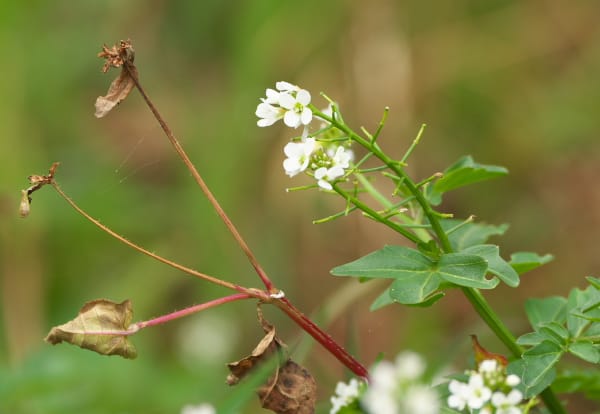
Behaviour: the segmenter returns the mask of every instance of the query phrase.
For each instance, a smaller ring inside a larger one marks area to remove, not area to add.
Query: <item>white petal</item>
[[[301,89],[297,92],[296,96],[296,100],[303,105],[307,105],[309,104],[311,100],[311,96],[309,92],[303,89]]]
[[[301,115],[301,122],[303,125],[307,125],[311,122],[313,115],[312,111],[308,108],[305,107],[302,112]]]
[[[288,126],[293,128],[297,128],[300,124],[300,116],[296,113],[292,111],[286,111],[284,117],[284,123]]]
[[[344,175],[344,169],[338,166],[334,166],[334,167],[329,168],[327,175],[327,176],[329,180],[333,180]]]
[[[332,185],[328,182],[324,180],[319,180],[318,182],[318,186],[326,190],[331,190],[333,189]]]
[[[285,81],[280,81],[276,83],[276,89],[280,91],[294,91],[300,88],[297,87],[297,86]]]
[[[257,122],[257,126],[262,127],[266,127],[271,125],[277,120],[273,119],[269,119],[265,118],[263,119],[259,119]]]
[[[317,180],[321,180],[327,173],[327,168],[325,167],[320,167],[315,171],[314,176]]]
[[[273,89],[267,89],[266,92],[266,99],[263,101],[270,104],[277,104],[279,103],[279,99],[280,93],[276,91]]]
[[[282,108],[288,109],[288,110],[293,108],[296,104],[296,100],[295,99],[291,94],[287,93],[281,93],[279,97],[279,103]]]

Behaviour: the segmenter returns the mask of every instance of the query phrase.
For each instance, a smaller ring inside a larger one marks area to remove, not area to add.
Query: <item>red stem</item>
[[[368,378],[368,371],[364,366],[353,357],[330,336],[320,328],[291,303],[285,298],[273,302],[303,329],[340,361],[344,365],[359,377]]]
[[[251,294],[239,293],[215,299],[211,301],[196,305],[177,311],[146,321],[139,322],[135,324],[139,330],[151,326],[153,326],[169,322],[176,319],[205,310],[212,307],[239,300],[252,298]]]
[[[125,62],[124,66],[133,80],[138,90],[174,148],[213,207],[244,252],[261,280],[268,291],[276,291],[273,284],[247,244],[232,222],[218,202],[187,155],[180,143],[164,120],[159,112],[142,87],[137,76],[137,71],[130,68],[129,63]]]

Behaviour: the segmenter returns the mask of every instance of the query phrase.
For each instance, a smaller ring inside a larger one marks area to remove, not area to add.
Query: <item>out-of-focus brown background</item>
[[[404,243],[399,237],[357,215],[319,226],[310,223],[345,207],[333,197],[315,191],[287,193],[283,189],[305,182],[282,174],[282,148],[293,133],[282,125],[259,129],[253,112],[266,88],[283,79],[311,90],[315,104],[325,106],[320,90],[338,101],[349,124],[374,130],[385,105],[392,111],[379,143],[392,154],[400,157],[424,122],[429,126],[408,167],[417,180],[426,177],[468,153],[480,162],[507,166],[510,177],[450,194],[442,208],[463,218],[471,214],[488,223],[511,223],[511,230],[499,242],[505,257],[521,249],[557,255],[555,262],[526,276],[518,290],[501,287],[485,295],[517,335],[528,330],[522,307],[526,298],[567,294],[572,286],[584,286],[584,276],[597,273],[600,218],[600,116],[600,5],[595,1],[456,1],[452,2],[392,1],[282,1],[112,2],[3,2],[0,8],[1,57],[0,142],[0,411],[14,413],[176,413],[186,404],[227,399],[231,392],[224,384],[226,363],[247,354],[261,336],[251,302],[236,303],[142,332],[133,338],[141,356],[134,362],[100,356],[66,345],[52,348],[41,341],[51,327],[71,319],[85,301],[101,297],[133,300],[136,319],[146,319],[227,293],[134,253],[83,220],[48,188],[34,195],[31,217],[22,221],[16,211],[28,175],[45,173],[52,162],[61,161],[57,181],[83,208],[113,229],[153,251],[203,271],[244,284],[260,286],[256,276],[171,149],[137,92],[103,120],[94,119],[93,102],[105,92],[115,72],[103,76],[96,55],[102,44],[132,38],[142,82],[223,205],[274,280],[300,308],[316,317],[367,366],[381,353],[391,359],[400,349],[417,349],[435,366],[445,361],[461,371],[469,361],[468,335],[475,332],[492,351],[505,351],[473,314],[466,300],[454,292],[428,310],[394,306],[372,313],[367,308],[380,289],[328,275],[329,269],[387,244]],[[317,345],[307,351],[299,341],[299,329],[275,310],[266,313],[320,383],[320,397],[324,402],[347,372]],[[247,412],[258,412],[253,398]]]

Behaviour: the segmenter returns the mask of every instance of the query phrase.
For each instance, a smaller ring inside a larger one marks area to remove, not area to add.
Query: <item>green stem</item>
[[[428,219],[442,249],[447,253],[451,253],[453,249],[446,233],[441,226],[437,215],[422,193],[401,167],[399,163],[385,154],[375,142],[366,139],[356,133],[343,123],[316,111],[317,116],[327,120],[334,126],[347,134],[349,138],[356,142],[372,153],[389,167],[399,177],[404,179],[403,183],[419,204]],[[494,333],[507,347],[514,356],[518,358],[522,356],[523,350],[516,342],[515,338],[488,303],[478,289],[463,287],[462,291],[477,313]],[[540,395],[549,411],[555,414],[565,414],[566,411],[549,386]],[[390,221],[377,220],[389,225]],[[335,185],[334,189],[343,195]],[[406,231],[402,228],[403,236]]]

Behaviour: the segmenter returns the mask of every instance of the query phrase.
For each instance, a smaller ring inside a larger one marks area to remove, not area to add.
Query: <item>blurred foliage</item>
[[[320,193],[284,193],[284,187],[296,185],[281,173],[282,147],[289,134],[281,128],[257,129],[254,111],[259,98],[276,80],[288,80],[312,91],[316,103],[321,90],[338,100],[348,121],[373,129],[385,105],[391,106],[390,120],[379,142],[400,155],[424,121],[430,126],[409,167],[416,177],[427,177],[467,152],[483,163],[505,165],[511,172],[509,178],[493,183],[493,191],[462,190],[442,206],[460,216],[472,214],[490,223],[511,223],[502,251],[531,250],[555,253],[557,261],[528,276],[516,292],[506,287],[487,295],[517,334],[528,329],[521,306],[526,298],[565,293],[600,265],[597,253],[600,201],[597,179],[600,173],[600,118],[596,115],[600,95],[599,2],[521,1],[516,0],[433,2],[273,1],[55,1],[3,2],[0,6],[1,77],[0,226],[0,413],[176,413],[185,404],[228,398],[225,363],[247,353],[261,335],[249,303],[238,303],[143,332],[133,338],[140,354],[135,362],[103,357],[65,345],[54,348],[40,342],[51,326],[65,322],[84,302],[95,298],[132,299],[136,319],[145,319],[220,295],[224,291],[199,282],[133,253],[85,222],[49,189],[36,193],[28,220],[18,218],[19,189],[26,187],[28,174],[44,174],[52,162],[61,161],[57,180],[81,206],[120,233],[154,251],[212,274],[258,287],[257,278],[176,157],[137,93],[102,121],[93,118],[93,100],[105,92],[113,76],[100,73],[99,46],[131,37],[137,50],[136,62],[143,84],[273,279],[306,312],[332,313],[324,304],[344,302],[333,294],[346,291],[346,281],[330,277],[328,269],[399,239],[357,216],[316,227],[309,220],[335,212],[343,206]],[[468,357],[468,333],[477,333],[488,349],[504,351],[469,311],[468,303],[454,294],[427,310],[393,307],[373,313],[366,311],[375,294],[370,292],[345,305],[330,332],[369,365],[380,351],[390,357],[403,348],[413,348],[440,362],[451,356],[461,368]],[[338,363],[315,346],[305,362],[319,382],[321,400],[327,399],[335,382],[346,375]],[[283,316],[271,311],[269,316],[292,345],[299,330]],[[217,318],[203,334],[197,334],[206,318]],[[199,351],[183,339],[195,332]],[[228,338],[218,356],[209,353],[224,338]]]

